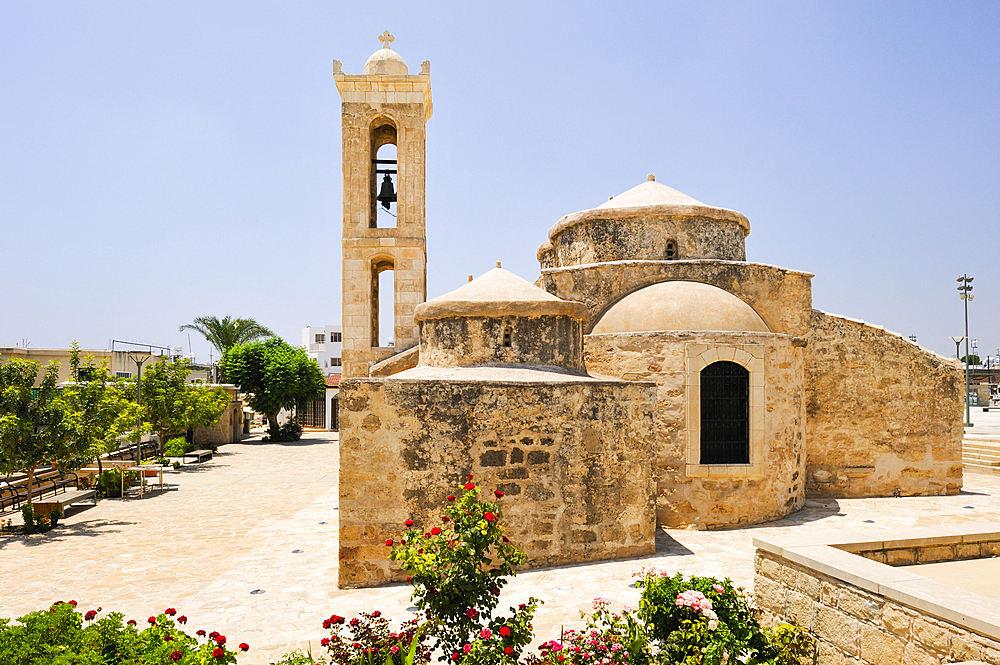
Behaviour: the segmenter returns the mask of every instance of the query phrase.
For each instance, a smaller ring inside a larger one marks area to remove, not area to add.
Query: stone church
[[[747,261],[744,248],[751,222],[739,212],[703,203],[656,181],[654,177],[590,209],[559,218],[537,251],[541,274],[532,284],[498,266],[448,294],[427,301],[424,187],[425,126],[432,113],[429,61],[413,76],[385,33],[361,75],[346,75],[334,60],[334,77],[342,98],[344,379],[340,385],[340,587],[372,586],[397,578],[382,542],[399,533],[403,520],[432,520],[443,500],[472,472],[484,488],[501,489],[510,535],[534,566],[652,554],[657,527],[721,528],[769,521],[801,509],[807,497],[852,497],[957,493],[962,485],[962,392],[959,365],[878,326],[813,309],[810,273]],[[392,297],[394,346],[378,339],[379,302]],[[378,292],[383,272],[393,271],[393,294]]]

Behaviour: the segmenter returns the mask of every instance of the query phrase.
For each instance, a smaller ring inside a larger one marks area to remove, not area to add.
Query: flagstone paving
[[[0,537],[0,616],[15,617],[58,600],[76,599],[83,610],[99,607],[141,620],[170,606],[189,617],[188,629],[219,630],[231,643],[248,642],[252,651],[240,656],[240,664],[267,664],[289,649],[310,644],[318,651],[323,619],[334,613],[350,616],[362,610],[379,609],[389,617],[403,619],[411,609],[408,587],[398,585],[377,589],[337,590],[337,509],[338,454],[336,433],[308,432],[297,444],[264,444],[256,434],[242,443],[223,446],[213,460],[166,474],[171,490],[140,499],[104,500],[94,507],[73,508],[61,527],[45,535]],[[595,596],[635,606],[639,597],[630,574],[644,565],[689,574],[727,576],[750,589],[753,575],[751,537],[793,533],[892,528],[976,521],[1000,521],[1000,476],[967,474],[963,493],[957,496],[808,501],[805,509],[788,518],[762,526],[716,531],[669,530],[659,533],[656,555],[637,559],[527,571],[514,578],[503,593],[501,609],[533,595],[545,601],[534,622],[538,640],[557,637],[561,626],[578,625],[580,610],[589,609]]]

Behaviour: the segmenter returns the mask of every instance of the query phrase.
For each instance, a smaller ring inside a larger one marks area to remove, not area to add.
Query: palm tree
[[[276,333],[252,319],[224,317],[221,320],[214,316],[195,317],[193,324],[187,324],[179,326],[179,331],[193,330],[203,335],[208,342],[219,351],[220,360],[226,351],[234,346],[263,337],[276,337]]]

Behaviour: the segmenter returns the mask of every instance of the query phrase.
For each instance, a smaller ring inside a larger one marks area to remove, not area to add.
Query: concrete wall
[[[485,491],[500,489],[507,494],[503,506],[510,539],[528,555],[530,566],[578,562],[651,554],[655,549],[653,457],[652,443],[654,387],[650,384],[586,380],[551,382],[423,381],[390,379],[344,379],[340,386],[340,588],[372,586],[400,578],[396,564],[389,565],[384,540],[400,535],[406,518],[425,525],[436,519],[449,494],[455,494],[470,472]]]
[[[657,523],[674,528],[694,524],[716,527],[755,523],[776,519],[801,508],[804,503],[805,446],[802,349],[794,345],[792,337],[762,333],[654,332],[586,336],[585,359],[589,373],[629,380],[655,381],[656,387],[656,443]],[[693,388],[688,373],[689,348],[698,355],[705,348],[747,349],[750,355],[761,358],[763,373],[763,401],[757,408],[760,425],[759,445],[751,448],[751,464],[746,467],[721,467],[712,475],[689,476],[688,470],[694,468],[688,429],[700,423],[689,424],[687,392]]]
[[[902,495],[956,494],[962,488],[963,378],[957,362],[937,355],[896,334],[862,322],[813,310],[806,351],[807,443],[807,494],[811,496],[855,497],[892,495],[898,488]]]

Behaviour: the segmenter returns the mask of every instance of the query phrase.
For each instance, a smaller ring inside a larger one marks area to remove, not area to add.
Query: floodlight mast
[[[960,297],[964,302],[966,351],[965,356],[965,427],[972,427],[973,425],[970,420],[970,410],[969,389],[970,385],[969,368],[970,352],[969,348],[968,303],[974,298],[972,282],[974,278],[965,274],[956,280],[959,284],[958,289],[960,293]]]

